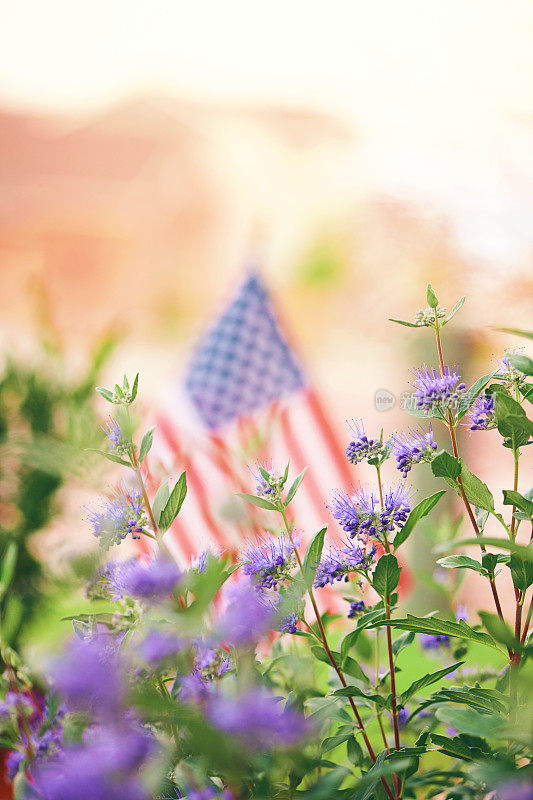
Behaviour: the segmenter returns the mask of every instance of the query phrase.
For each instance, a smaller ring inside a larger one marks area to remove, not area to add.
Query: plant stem
[[[460,474],[457,479],[460,494],[464,504],[471,523],[477,537],[481,539],[482,535],[469,502],[466,496]],[[450,434],[454,456],[459,461],[459,456],[455,428],[451,411],[449,411],[448,420],[448,426]],[[435,313],[435,327],[437,347],[440,365],[441,375],[443,376],[445,371],[438,320],[436,312]],[[489,580],[494,601],[497,612],[500,619],[504,619],[497,589],[494,578],[490,575]],[[480,543],[481,552],[485,553],[486,549],[484,544]]]
[[[533,598],[532,596],[530,603],[523,630],[521,638],[521,642],[524,643],[526,639],[528,633],[529,627],[533,613]]]
[[[130,457],[132,462],[143,497],[146,509],[156,538],[159,540],[159,530],[151,506],[142,477],[140,466],[135,452],[133,452]]]
[[[389,666],[389,676],[391,688],[391,695],[392,717],[395,749],[400,750],[400,739],[398,719],[397,699],[395,675],[394,660],[392,646],[392,633],[391,626],[387,625],[386,630],[387,647]],[[380,465],[376,465],[377,478],[381,505],[382,509],[384,506],[384,498],[381,478]],[[401,785],[396,775],[394,773],[392,777],[397,798],[401,798]],[[385,596],[385,616],[387,620],[391,620],[390,599],[390,595]],[[390,554],[390,547],[387,536],[385,533],[384,542],[386,552]]]
[[[315,598],[311,586],[307,590],[313,608],[320,634],[323,646],[329,660],[337,675],[342,686],[347,688],[347,683],[343,673],[334,656],[328,643],[326,634]],[[352,697],[348,697],[349,703],[373,764],[376,762],[376,756],[371,744],[366,733],[365,727],[363,722]],[[284,507],[280,507],[280,511],[288,537],[294,547],[294,550],[302,576],[304,575],[303,566],[298,550],[292,538],[292,532],[288,523]],[[390,800],[395,800],[393,794],[383,778],[381,778],[381,782]]]
[[[380,632],[379,628],[376,628],[376,682],[375,687],[378,692],[380,679],[379,671],[380,663],[379,640],[379,636]],[[382,737],[387,753],[390,753],[390,751],[385,733],[381,716],[381,712],[379,708],[376,709],[377,718],[381,733]]]

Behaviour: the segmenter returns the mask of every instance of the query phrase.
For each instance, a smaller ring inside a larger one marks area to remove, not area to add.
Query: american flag
[[[321,400],[308,378],[300,360],[289,343],[266,287],[257,271],[250,271],[197,344],[181,384],[181,402],[174,396],[157,418],[155,458],[151,463],[152,474],[164,471],[175,476],[184,469],[187,473],[188,494],[179,516],[164,539],[179,563],[187,563],[202,549],[214,545],[233,552],[241,547],[244,540],[276,524],[272,514],[248,505],[236,497],[236,492],[255,492],[255,483],[247,467],[262,459],[271,459],[281,472],[290,459],[290,480],[308,465],[306,476],[290,509],[296,527],[304,529],[303,542],[328,521],[331,529],[337,528],[327,511],[326,503],[335,487],[350,488],[354,479],[353,469],[346,461],[343,448]]]

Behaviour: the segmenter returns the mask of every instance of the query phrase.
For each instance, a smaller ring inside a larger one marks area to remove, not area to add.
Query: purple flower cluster
[[[416,388],[415,399],[417,408],[428,412],[453,407],[466,390],[466,385],[459,380],[458,367],[452,367],[446,366],[442,375],[436,367],[432,369],[425,365],[423,367],[413,372],[415,379],[412,384]]]
[[[284,479],[275,475],[272,460],[262,462],[257,462],[255,470],[249,469],[256,483],[256,491],[257,495],[271,500],[275,498],[285,483]]]
[[[293,612],[284,617],[281,621],[279,627],[279,631],[282,633],[289,633],[293,634],[297,632],[298,628],[297,627],[299,619],[297,614]]]
[[[333,516],[351,537],[360,536],[373,537],[381,540],[396,528],[401,528],[405,522],[411,510],[410,502],[411,492],[405,484],[400,483],[396,486],[391,488],[385,493],[382,507],[378,498],[371,492],[362,487],[355,491],[352,500],[345,492],[339,491],[334,497],[329,507]]]
[[[279,582],[287,578],[294,563],[294,557],[295,545],[286,536],[282,535],[278,538],[270,537],[260,540],[254,545],[249,546],[242,554],[242,558],[245,562],[243,568],[243,574],[254,577],[261,588],[276,589]]]
[[[354,437],[350,442],[346,450],[346,457],[352,464],[356,464],[366,460],[371,460],[378,459],[384,454],[384,445],[379,439],[369,438],[368,439],[362,421],[354,421],[350,427]]]
[[[408,433],[404,433],[393,436],[393,451],[396,457],[397,463],[397,467],[405,478],[413,465],[423,461],[430,462],[434,456],[437,449],[437,445],[433,437],[433,430],[431,425],[428,432],[424,431],[421,427],[419,430],[412,430]]]
[[[282,708],[278,699],[263,689],[253,688],[238,696],[225,697],[217,694],[208,703],[208,718],[214,726],[239,739],[246,747],[257,750],[266,747],[289,745],[295,744],[304,738],[308,731],[308,724],[303,715],[291,708]]]
[[[23,717],[25,721],[25,725],[18,725],[21,750],[12,750],[6,758],[6,768],[9,781],[13,781],[18,772],[27,752],[33,753],[34,763],[38,763],[43,759],[56,753],[61,746],[63,733],[62,722],[65,712],[65,706],[60,706],[53,713],[40,697],[33,692],[24,691],[20,693],[12,691],[8,691],[5,698],[5,702],[1,704],[0,715],[11,714],[19,719]]]
[[[96,636],[85,642],[78,641],[71,644],[63,657],[55,665],[52,671],[52,683],[55,689],[64,699],[68,711],[81,711],[92,716],[92,724],[85,730],[81,744],[64,745],[49,757],[32,766],[32,782],[26,796],[29,800],[77,800],[82,797],[86,800],[122,800],[125,796],[130,800],[148,800],[149,796],[140,776],[141,768],[154,751],[155,745],[151,734],[136,721],[126,705],[125,663],[114,648],[110,648],[102,637]]]
[[[138,652],[143,662],[152,665],[157,665],[169,658],[175,655],[182,649],[184,645],[181,639],[171,632],[166,632],[156,628],[150,629],[141,642],[138,648]]]
[[[317,568],[314,583],[315,588],[322,588],[329,583],[333,585],[335,581],[348,580],[348,574],[356,570],[367,570],[372,564],[376,550],[373,546],[368,553],[362,546],[351,541],[346,541],[343,546],[334,550],[330,549],[329,553],[323,555],[321,560]]]
[[[350,620],[356,617],[364,611],[366,607],[363,600],[358,600],[350,603],[350,608],[347,616]]]
[[[450,639],[448,635],[430,634],[420,634],[420,638],[423,649],[427,650],[434,649],[438,649],[441,647],[449,647],[450,643]]]
[[[181,572],[174,562],[159,558],[144,566],[135,559],[119,562],[109,562],[101,569],[96,582],[108,592],[112,600],[117,601],[126,595],[150,601],[166,598],[175,587],[181,577]]]
[[[102,727],[92,728],[87,731],[82,744],[65,747],[57,756],[42,763],[33,771],[33,784],[27,795],[28,800],[80,800],[124,800],[148,800],[150,795],[139,777],[139,771],[154,750],[154,741],[145,730],[123,723],[114,727]]]
[[[130,490],[122,489],[117,492],[116,496],[106,501],[99,507],[87,508],[88,520],[92,527],[93,535],[100,539],[101,545],[107,548],[115,544],[120,544],[130,533],[133,539],[139,539],[145,521],[142,496],[140,492],[135,489]]]
[[[468,417],[471,423],[470,427],[470,431],[489,430],[496,427],[495,412],[495,404],[493,396],[482,392],[476,399],[468,413]]]
[[[124,454],[130,448],[130,442],[126,439],[120,426],[116,420],[112,418],[110,418],[106,426],[101,426],[101,429],[108,439],[110,450],[119,453]]]
[[[256,587],[247,580],[243,580],[226,590],[226,596],[228,604],[218,623],[218,634],[221,641],[229,642],[237,646],[250,646],[254,644],[271,629],[276,611],[276,601],[279,597],[274,598],[265,594],[260,588]]]

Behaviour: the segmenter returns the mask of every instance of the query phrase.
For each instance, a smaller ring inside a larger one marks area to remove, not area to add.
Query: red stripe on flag
[[[304,390],[308,403],[318,427],[326,443],[337,468],[341,475],[347,489],[351,487],[354,481],[354,477],[343,452],[342,447],[335,431],[331,424],[320,399],[314,388],[310,387]]]
[[[288,447],[289,453],[292,459],[293,457],[299,472],[306,466],[305,457],[298,441],[291,427],[288,417],[288,409],[286,408],[281,411],[280,419],[282,432]],[[321,490],[311,470],[306,473],[305,482],[307,490],[315,509],[321,518],[324,514],[324,504]]]
[[[201,479],[197,471],[190,461],[185,467],[188,483],[198,499],[198,506],[203,520],[207,528],[221,547],[228,547],[228,542],[224,533],[218,525],[213,516],[210,509],[207,494]],[[166,440],[169,446],[183,463],[186,459],[178,441],[170,424],[166,418],[160,417],[158,421],[158,426]],[[185,540],[191,555],[195,552],[185,535]]]

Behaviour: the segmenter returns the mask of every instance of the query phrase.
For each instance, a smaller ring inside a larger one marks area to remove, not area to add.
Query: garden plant
[[[186,474],[149,492],[145,467],[156,430],[136,438],[131,412],[140,380],[97,391],[112,406],[101,454],[124,469],[121,487],[85,513],[101,548],[101,561],[86,590],[104,611],[72,616],[73,639],[40,671],[37,658],[26,660],[2,637],[1,743],[17,800],[161,800],[168,798],[243,800],[451,798],[521,800],[533,797],[533,692],[531,615],[533,493],[521,489],[520,459],[533,431],[525,410],[533,397],[533,361],[523,353],[506,353],[490,371],[467,388],[458,368],[447,363],[445,330],[465,301],[463,297],[448,314],[428,286],[427,307],[410,322],[393,320],[435,340],[435,364],[415,368],[406,412],[417,419],[402,431],[366,431],[362,422],[353,422],[345,457],[353,464],[368,463],[374,482],[335,492],[324,512],[324,528],[304,537],[290,506],[305,476],[267,462],[253,466],[255,488],[239,498],[268,512],[269,527],[243,544],[238,556],[205,550],[186,568],[179,568],[165,545],[165,534],[187,500]],[[446,608],[426,614],[406,614],[402,575],[409,560],[406,546],[420,520],[435,524],[445,492],[451,492],[463,513],[462,539],[454,531],[433,553],[437,570],[454,578],[442,585],[456,587],[455,577],[473,572],[487,582],[492,608],[465,611],[450,589]],[[473,437],[497,436],[503,447],[502,464],[509,476],[502,488],[489,487],[468,468],[458,448],[458,427],[469,427]],[[414,469],[433,473],[436,491],[418,498],[408,483]],[[126,539],[147,540],[149,555],[119,560],[119,547]],[[14,567],[9,544],[2,563],[0,597],[8,596]],[[512,583],[513,615],[505,619],[502,594],[507,573]],[[341,525],[343,538],[328,533],[328,517]],[[450,446],[440,449],[435,439],[439,425]],[[0,632],[10,628],[9,618],[2,618]]]

